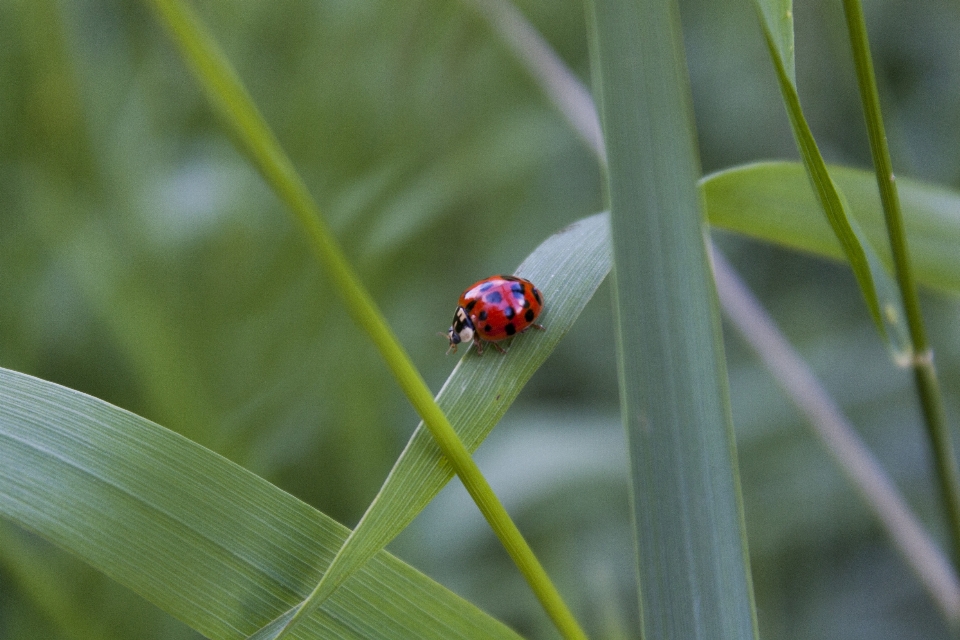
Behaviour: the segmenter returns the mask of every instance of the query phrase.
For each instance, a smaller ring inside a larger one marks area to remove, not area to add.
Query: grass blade
[[[849,208],[842,193],[832,179],[803,113],[797,91],[794,68],[792,30],[792,2],[788,0],[754,0],[768,48],[773,62],[782,97],[802,161],[821,207],[840,243],[857,280],[872,318],[895,359],[909,358],[910,348],[903,308],[896,285],[884,267],[873,247],[848,213]]]
[[[412,406],[421,417],[448,461],[555,624],[568,637],[582,637],[582,631],[530,548],[463,445],[424,381],[350,264],[308,190],[219,47],[187,5],[177,0],[154,0],[153,5],[208,97],[235,133],[241,146],[251,157],[271,186],[288,206],[306,234],[310,246],[355,322],[364,330],[380,354]],[[285,636],[324,600],[316,597],[320,584],[276,636]]]
[[[594,27],[593,51],[609,166],[608,177],[615,272],[622,415],[629,438],[642,638],[745,638],[757,636],[755,615],[716,298],[704,244],[705,221],[700,211],[697,185],[699,170],[691,125],[693,121],[676,4],[668,1],[593,1],[588,12]]]
[[[311,587],[348,534],[346,528],[260,478],[204,448],[145,419],[81,393],[19,373],[0,368],[0,515],[46,538],[136,592],[209,638],[236,639],[245,637],[298,602]],[[517,638],[509,629],[383,551],[356,573],[349,586],[332,596],[329,607],[310,616],[304,629],[312,637],[362,638],[371,636],[418,638]]]
[[[843,0],[844,8],[872,154],[899,290],[903,299],[911,344],[911,352],[916,355],[911,362],[928,436],[934,455],[936,474],[939,480],[942,504],[949,527],[955,568],[960,568],[960,473],[946,416],[943,399],[931,349],[928,345],[917,290],[907,244],[897,187],[881,115],[879,96],[870,52],[862,6],[858,0]]]
[[[456,427],[460,437],[470,451],[475,450],[504,414],[526,383],[562,339],[609,271],[611,263],[607,214],[598,214],[574,224],[547,239],[517,269],[516,274],[535,282],[547,301],[540,320],[547,330],[526,333],[514,341],[505,358],[494,352],[478,357],[472,349],[463,356],[437,396],[438,403]],[[317,590],[317,599],[322,601],[408,525],[453,476],[452,470],[422,422],[411,438],[378,494],[348,540],[327,569]]]

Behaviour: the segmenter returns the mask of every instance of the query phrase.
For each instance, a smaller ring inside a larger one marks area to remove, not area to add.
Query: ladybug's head
[[[475,330],[472,322],[463,307],[458,307],[454,317],[452,325],[447,333],[450,345],[447,353],[456,352],[457,346],[462,342],[470,343],[474,338]]]

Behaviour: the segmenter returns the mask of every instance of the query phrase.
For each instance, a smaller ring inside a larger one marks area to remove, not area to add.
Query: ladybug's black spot
[[[534,287],[533,290],[533,294],[538,303],[542,305],[542,301],[541,294],[538,289]]]
[[[522,308],[526,308],[525,309],[530,307],[530,303],[529,300],[525,299],[524,299],[522,303]]]
[[[490,324],[486,324],[484,327],[484,331],[485,333],[489,333],[492,332],[492,328]]]
[[[499,291],[495,291],[484,296],[484,300],[488,303],[494,304],[498,304],[502,303],[503,299]]]
[[[472,300],[465,305],[465,310],[468,312],[472,311],[473,307],[477,304],[477,300]]]
[[[515,314],[515,310],[512,306],[508,306],[504,311],[504,314],[508,320],[513,318]]]
[[[516,332],[516,328],[513,323],[509,323],[505,325],[504,329],[507,335],[510,336],[514,335]]]
[[[535,315],[532,309],[528,309],[525,314],[524,317],[527,322],[532,322],[535,317]]]
[[[484,321],[486,320],[488,316],[487,311],[483,310],[478,314],[477,319],[480,321]]]

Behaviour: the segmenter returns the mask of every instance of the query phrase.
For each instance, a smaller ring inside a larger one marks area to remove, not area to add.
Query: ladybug
[[[497,342],[523,332],[531,327],[543,330],[541,325],[534,323],[543,306],[543,295],[530,281],[510,275],[494,275],[472,285],[461,294],[452,324],[447,333],[450,345],[448,352],[456,352],[459,343],[473,341],[479,355],[483,350],[483,341],[490,342],[501,354],[506,352]]]

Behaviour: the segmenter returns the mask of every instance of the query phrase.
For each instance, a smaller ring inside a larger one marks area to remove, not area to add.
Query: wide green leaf
[[[81,393],[19,373],[0,368],[0,515],[64,548],[210,638],[243,638],[299,601],[309,592],[349,532],[346,528],[260,478],[204,448],[145,419]],[[331,638],[490,638],[517,638],[508,628],[388,554],[381,551],[305,623],[303,636]]]
[[[659,0],[595,0],[589,3],[594,65],[608,159],[607,183],[611,212],[621,413],[629,444],[632,506],[642,637],[744,639],[758,636],[717,301],[704,240],[706,226],[697,189],[700,171],[697,157],[689,81],[685,64],[676,2]]]
[[[701,183],[710,222],[717,227],[804,251],[835,259],[845,259],[841,247],[819,208],[802,165],[795,162],[764,162],[736,167],[706,176]],[[918,281],[927,287],[960,294],[960,193],[938,186],[907,179],[899,179],[898,183],[911,255]],[[870,171],[830,165],[830,174],[846,196],[850,212],[885,262],[891,262],[875,176]]]

